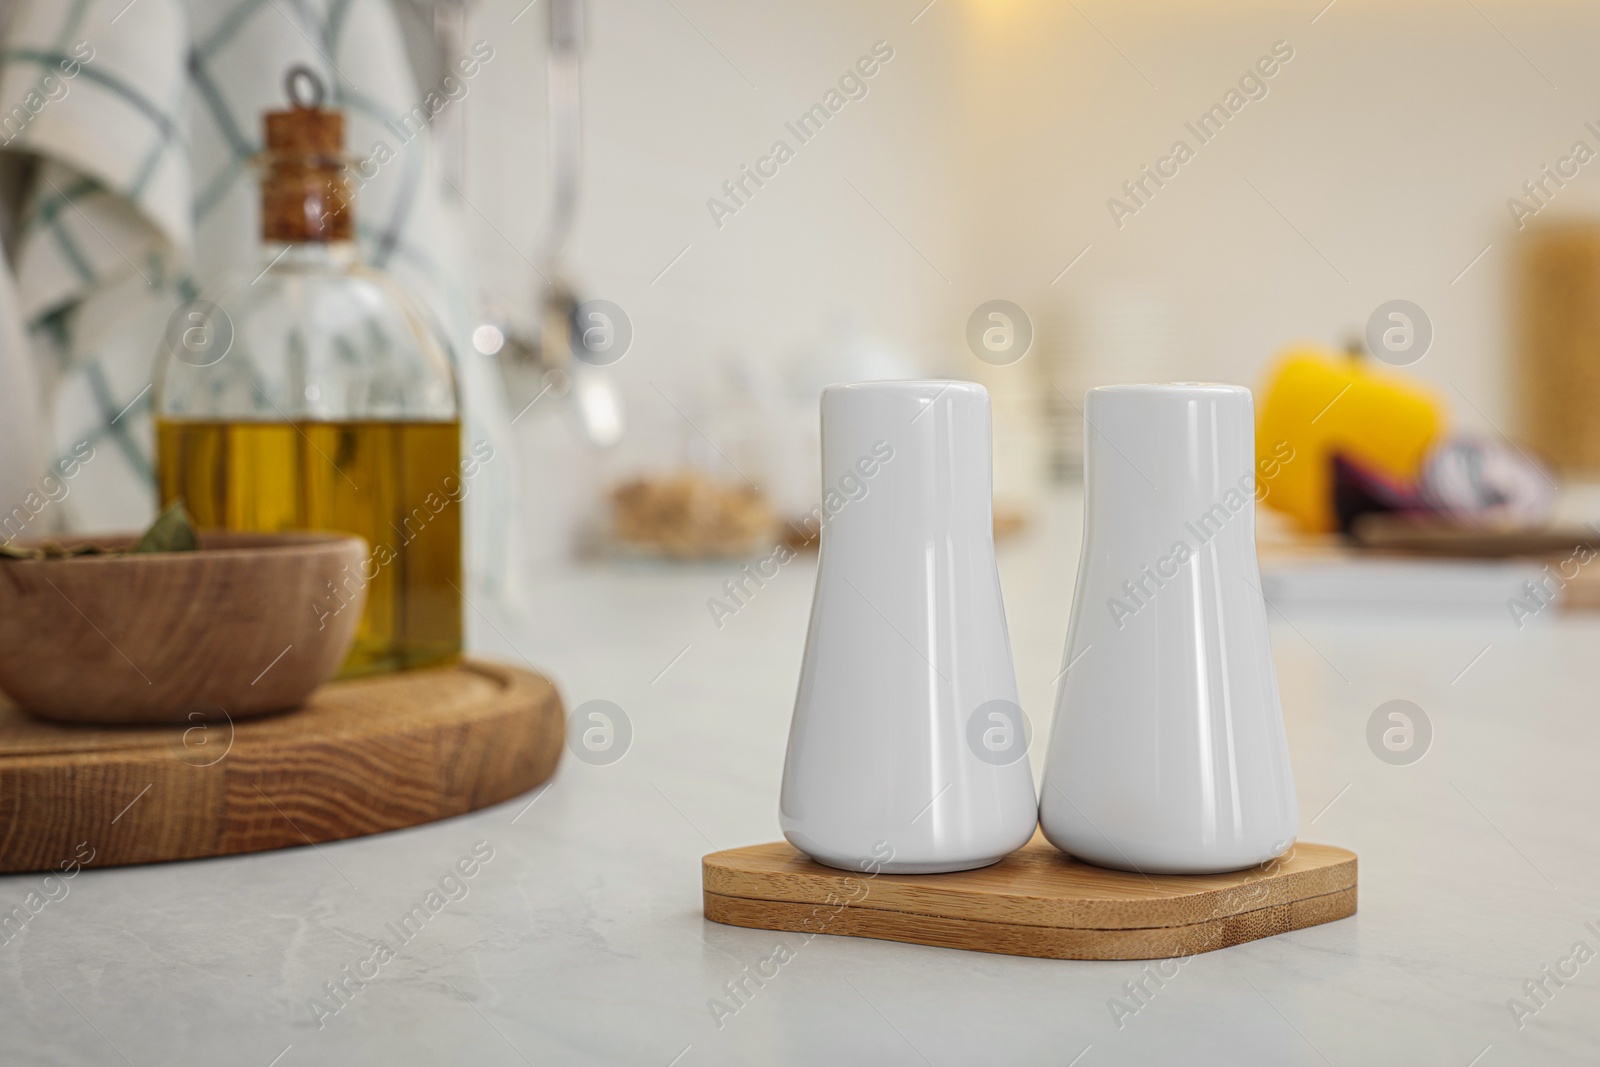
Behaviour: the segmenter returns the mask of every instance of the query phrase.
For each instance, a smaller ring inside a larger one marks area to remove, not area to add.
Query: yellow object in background
[[[1257,431],[1257,457],[1290,455],[1271,480],[1263,502],[1293,517],[1305,532],[1327,532],[1337,529],[1333,500],[1332,456],[1338,453],[1400,482],[1414,482],[1428,448],[1444,431],[1445,411],[1429,392],[1405,380],[1378,371],[1372,362],[1357,354],[1338,354],[1313,346],[1292,347],[1283,354],[1264,391]]]

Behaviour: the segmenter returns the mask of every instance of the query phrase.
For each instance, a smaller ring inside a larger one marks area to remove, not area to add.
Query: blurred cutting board
[[[1355,541],[1360,548],[1378,552],[1399,553],[1438,557],[1499,558],[1517,557],[1565,559],[1585,547],[1600,552],[1600,532],[1584,526],[1553,527],[1531,530],[1503,530],[1470,528],[1445,523],[1410,520],[1387,515],[1369,515],[1358,521],[1354,533]]]
[[[1475,529],[1386,515],[1363,517],[1350,540],[1334,535],[1299,535],[1263,526],[1257,545],[1267,599],[1378,606],[1413,604],[1442,609],[1481,606],[1504,610],[1507,598],[1525,596],[1525,582],[1546,582],[1556,593],[1556,606],[1563,611],[1600,609],[1600,533],[1589,527],[1572,525],[1527,531]],[[1565,585],[1548,579],[1545,568]]]

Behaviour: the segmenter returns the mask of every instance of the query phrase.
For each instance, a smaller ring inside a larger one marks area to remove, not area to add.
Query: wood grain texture
[[[1298,844],[1290,856],[1264,867],[1220,875],[1182,876],[1145,875],[1097,868],[1064,855],[1037,834],[1029,844],[996,865],[977,870],[937,875],[858,875],[816,864],[783,842],[709,854],[702,863],[705,917],[731,925],[806,933],[829,933],[1035,957],[1069,959],[1146,959],[1195,954],[1345,917],[1356,911],[1357,861],[1353,853],[1328,845]]]
[[[532,672],[476,660],[451,667],[371,677],[325,685],[299,710],[237,723],[195,723],[188,727],[85,727],[41,722],[0,701],[0,873],[55,868],[87,841],[97,867],[231,854],[337,840],[425,823],[505,801],[544,782],[555,770],[565,739],[561,699],[550,681]]]
[[[194,724],[191,715],[233,720],[292,707],[333,676],[355,636],[366,594],[365,584],[346,582],[368,553],[358,537],[314,533],[246,534],[204,531],[201,551],[0,561],[0,690],[38,716],[73,722]],[[137,540],[129,535],[68,540],[122,548]],[[342,589],[346,607],[328,593],[329,582]]]

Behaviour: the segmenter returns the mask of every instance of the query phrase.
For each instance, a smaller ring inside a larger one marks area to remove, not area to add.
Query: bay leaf
[[[200,547],[199,540],[191,519],[181,498],[168,506],[130,550],[134,553],[197,551]]]
[[[54,541],[46,542],[36,547],[27,547],[8,542],[0,542],[0,560],[38,560],[61,559],[92,555],[121,555],[130,553],[150,553],[196,551],[201,547],[191,518],[180,499],[168,507],[143,534],[131,549],[110,549],[98,544],[88,543],[65,547]]]

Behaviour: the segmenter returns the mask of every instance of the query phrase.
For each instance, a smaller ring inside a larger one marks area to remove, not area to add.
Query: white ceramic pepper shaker
[[[1217,872],[1247,868],[1284,852],[1295,840],[1298,810],[1254,549],[1255,435],[1251,393],[1240,385],[1186,384],[1113,386],[1091,389],[1086,396],[1085,522],[1082,551],[1041,795],[1041,829],[1058,848],[1097,865],[1155,873]]]
[[[822,393],[823,523],[817,583],[785,766],[780,817],[788,841],[821,863],[848,869],[915,874],[988,866],[1025,843],[1034,832],[1037,808],[993,548],[991,504],[991,427],[988,395],[980,385],[965,382],[907,381],[833,385]]]

